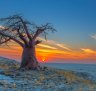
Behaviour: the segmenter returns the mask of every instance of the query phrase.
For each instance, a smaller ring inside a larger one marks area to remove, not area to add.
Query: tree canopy
[[[17,43],[21,46],[23,47],[25,46],[27,47],[32,46],[32,41],[36,41],[35,42],[36,45],[42,42],[40,41],[42,40],[37,40],[37,37],[42,34],[43,34],[46,40],[46,36],[50,30],[52,32],[56,31],[50,23],[46,23],[45,25],[37,26],[37,25],[30,22],[22,17],[23,16],[17,15],[12,15],[14,16],[10,16],[6,18],[1,18],[0,21],[0,26],[1,24],[0,29],[0,44],[3,44],[9,42],[11,40],[15,41]]]

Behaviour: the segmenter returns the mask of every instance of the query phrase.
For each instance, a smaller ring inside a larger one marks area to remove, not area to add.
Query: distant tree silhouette
[[[1,22],[0,25],[1,23],[0,30],[0,44],[3,44],[8,42],[12,40],[19,44],[23,49],[22,55],[22,59],[20,68],[33,69],[39,69],[40,67],[40,66],[37,60],[35,52],[35,46],[43,41],[37,39],[38,36],[42,34],[43,34],[46,40],[46,35],[47,35],[49,31],[53,32],[56,30],[48,23],[44,25],[38,26],[29,22],[30,21],[25,20],[22,16],[18,15],[12,15],[14,16],[10,16],[6,18],[1,18],[0,21]]]

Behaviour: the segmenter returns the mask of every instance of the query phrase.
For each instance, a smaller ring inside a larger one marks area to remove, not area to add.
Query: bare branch
[[[7,37],[19,44],[20,46],[24,47],[23,43],[18,40],[15,38],[11,36],[0,31],[0,35]]]
[[[37,40],[35,41],[35,45],[37,45],[43,41]]]
[[[10,38],[3,41],[0,41],[0,44],[2,44],[6,43],[11,40]]]
[[[34,24],[31,24],[30,22],[23,19],[22,16],[16,15],[12,15],[14,16],[8,16],[10,17],[0,19],[2,26],[1,28],[0,26],[0,39],[3,40],[3,41],[0,42],[4,43],[7,42],[8,37],[9,38],[14,41],[21,45],[22,47],[26,46],[27,47],[33,47],[31,46],[35,43],[36,46],[38,44],[42,42],[38,40],[35,39],[39,36],[42,35],[43,35],[47,41],[47,35],[50,30],[53,34],[54,31],[56,31],[50,23],[46,23],[45,25],[38,26]],[[4,42],[4,40],[3,39],[7,40]]]
[[[33,37],[33,41],[34,40],[45,30],[41,29],[38,28]]]
[[[23,25],[27,35],[30,40],[32,40],[32,38],[29,32],[25,23],[21,17],[18,18],[21,20],[21,21]]]
[[[46,35],[48,34],[47,31],[51,31],[52,32],[57,31],[48,23],[44,25],[43,25],[40,27],[36,27],[37,31],[35,33],[33,37],[33,41],[34,40],[42,33],[44,34],[46,40]]]
[[[24,30],[28,38],[28,39],[32,40],[32,38],[28,30],[27,25],[31,25],[32,24],[28,21],[23,20],[21,16],[17,15],[12,15],[14,16],[10,16],[6,18],[1,18],[0,21],[3,22],[3,21],[7,23],[5,25],[10,28],[14,28],[18,26],[19,25],[23,26],[21,27],[24,28]]]
[[[22,41],[23,39],[23,43],[24,42],[26,46],[28,46],[28,42],[27,41],[25,37],[24,39],[24,35],[23,37],[22,33],[20,33],[19,29],[20,31],[20,26],[18,30],[17,28],[17,31],[19,35],[19,36],[21,39]]]

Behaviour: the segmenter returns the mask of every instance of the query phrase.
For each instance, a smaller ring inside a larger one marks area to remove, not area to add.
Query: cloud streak
[[[58,48],[54,47],[47,45],[43,44],[39,44],[38,46],[51,49],[56,49]]]
[[[90,53],[91,54],[96,53],[96,51],[95,51],[91,49],[85,48],[81,48],[82,51],[86,53]]]
[[[65,44],[62,44],[56,43],[57,46],[66,50],[71,51],[71,49],[65,46],[63,45]]]
[[[39,38],[41,41],[49,46],[50,45],[55,46],[56,49],[59,49],[61,48],[66,50],[69,51],[73,51],[68,47],[64,45],[66,44],[62,44],[52,40],[47,40],[47,41],[43,38],[39,37]],[[58,48],[58,47],[59,47],[59,48]]]
[[[96,34],[92,34],[94,35],[91,35],[91,39],[92,38],[96,40]]]

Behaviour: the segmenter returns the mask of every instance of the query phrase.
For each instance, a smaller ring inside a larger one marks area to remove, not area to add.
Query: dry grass
[[[78,91],[84,91],[82,87],[80,87],[79,86]]]
[[[79,79],[80,78],[76,76],[73,72],[69,71],[61,71],[63,70],[56,72],[60,75],[65,77],[68,83],[72,83],[78,81]]]
[[[19,70],[15,72],[13,72],[9,69],[15,69],[19,67],[19,65],[9,65],[11,66],[5,65],[1,65],[0,63],[0,69],[4,69],[5,71],[4,70],[3,74],[9,76],[15,75],[16,77],[15,79],[19,80],[20,79],[24,79],[25,81],[29,81],[34,80],[34,84],[38,86],[43,86],[43,85],[47,87],[48,88],[53,87],[55,86],[55,82],[58,80],[60,76],[64,78],[62,81],[61,79],[62,84],[69,84],[69,85],[74,83],[77,84],[83,84],[81,85],[80,86],[79,88],[78,86],[78,91],[84,91],[84,87],[83,86],[87,86],[89,90],[90,91],[94,91],[95,88],[96,90],[96,84],[90,80],[82,78],[82,77],[77,76],[74,72],[70,71],[67,71],[55,69],[48,68],[48,69],[47,71],[37,71],[39,72],[35,71],[19,71]],[[2,82],[3,86],[6,88],[8,87],[7,82],[3,81]],[[10,86],[15,89],[17,87],[15,82]],[[51,80],[51,82],[46,84],[46,86],[43,82],[48,80]],[[48,72],[50,73],[47,75],[45,75],[45,72],[47,73]],[[61,83],[59,81],[60,81],[59,79],[58,81],[57,83]],[[35,80],[32,78],[36,77]],[[18,75],[15,74],[20,74],[20,76]],[[56,80],[54,80],[52,79],[56,79]],[[64,82],[65,81],[67,82]]]
[[[9,67],[4,65],[0,65],[0,69],[9,69]]]
[[[85,79],[82,77],[75,76],[77,75],[70,71],[64,71],[60,70],[62,71],[57,71],[58,74],[64,76],[69,83],[76,82],[78,82],[89,85],[90,86],[94,86],[92,85],[96,86],[96,84],[91,81],[92,80]]]

